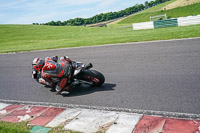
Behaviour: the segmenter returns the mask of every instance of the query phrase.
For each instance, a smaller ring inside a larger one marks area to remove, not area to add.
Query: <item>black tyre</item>
[[[96,86],[100,86],[104,83],[105,79],[104,75],[101,73],[95,70],[83,70],[80,74],[80,79],[83,80],[90,82],[93,82],[93,85],[91,85],[95,87]]]

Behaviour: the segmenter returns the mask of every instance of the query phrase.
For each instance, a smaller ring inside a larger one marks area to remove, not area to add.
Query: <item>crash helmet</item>
[[[32,65],[33,69],[37,71],[41,71],[41,70],[45,63],[45,61],[40,58],[35,58],[32,63]]]

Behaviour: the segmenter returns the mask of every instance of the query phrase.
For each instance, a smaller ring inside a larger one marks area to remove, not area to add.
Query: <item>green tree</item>
[[[146,9],[149,8],[149,2],[147,1],[145,1],[145,7]]]
[[[137,4],[133,6],[117,12],[111,12],[98,14],[92,17],[88,18],[80,18],[70,19],[66,21],[63,22],[59,21],[56,22],[52,21],[41,25],[48,25],[65,26],[63,25],[72,26],[76,26],[89,24],[96,23],[104,21],[106,21],[117,18],[127,16],[125,15],[129,15],[148,8],[155,5],[160,4],[164,2],[168,1],[170,0],[156,0],[154,1],[150,1],[152,2],[145,1],[144,5],[142,4]],[[33,25],[35,25],[38,23],[33,23]]]

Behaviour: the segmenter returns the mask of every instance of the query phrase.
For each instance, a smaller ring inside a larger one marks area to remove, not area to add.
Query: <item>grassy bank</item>
[[[130,24],[134,23],[150,21],[150,16],[153,16],[162,15],[166,13],[168,18],[172,18],[183,17],[187,16],[196,15],[200,14],[200,3],[196,3],[198,4],[194,4],[186,6],[175,8],[170,10],[162,11],[164,10],[155,11],[153,10],[159,9],[161,5],[156,6],[155,8],[150,8],[148,11],[148,9],[143,12],[136,14],[125,19],[119,22],[118,24]],[[151,11],[152,9],[152,13]]]
[[[130,28],[122,28],[124,29],[106,27],[102,28],[95,27],[65,27],[47,26],[25,25],[0,25],[0,53],[16,52],[25,51],[38,50],[47,49],[64,48],[68,47],[89,46],[94,45],[111,44],[118,43],[137,42],[142,41],[163,40],[181,38],[200,37],[200,25],[189,26],[183,27],[179,27],[165,28],[148,30],[134,31]]]
[[[163,8],[164,7],[178,0],[170,0],[170,1],[157,5],[152,7],[138,13],[142,13],[153,12],[162,10]]]

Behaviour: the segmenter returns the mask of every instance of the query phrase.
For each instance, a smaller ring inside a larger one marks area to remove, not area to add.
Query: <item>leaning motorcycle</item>
[[[71,79],[70,78],[71,82],[70,87],[74,87],[79,86],[83,84],[90,85],[88,86],[94,87],[98,87],[102,85],[104,83],[105,79],[104,75],[100,72],[95,70],[90,69],[94,66],[90,63],[86,65],[83,65],[83,63],[78,63],[75,65],[78,65],[74,68],[73,73]],[[41,73],[37,71],[34,71],[33,69],[32,74],[32,78],[36,79],[37,80],[41,77]],[[58,83],[59,79],[60,78],[52,78],[51,83],[52,81],[53,86],[54,86]]]

